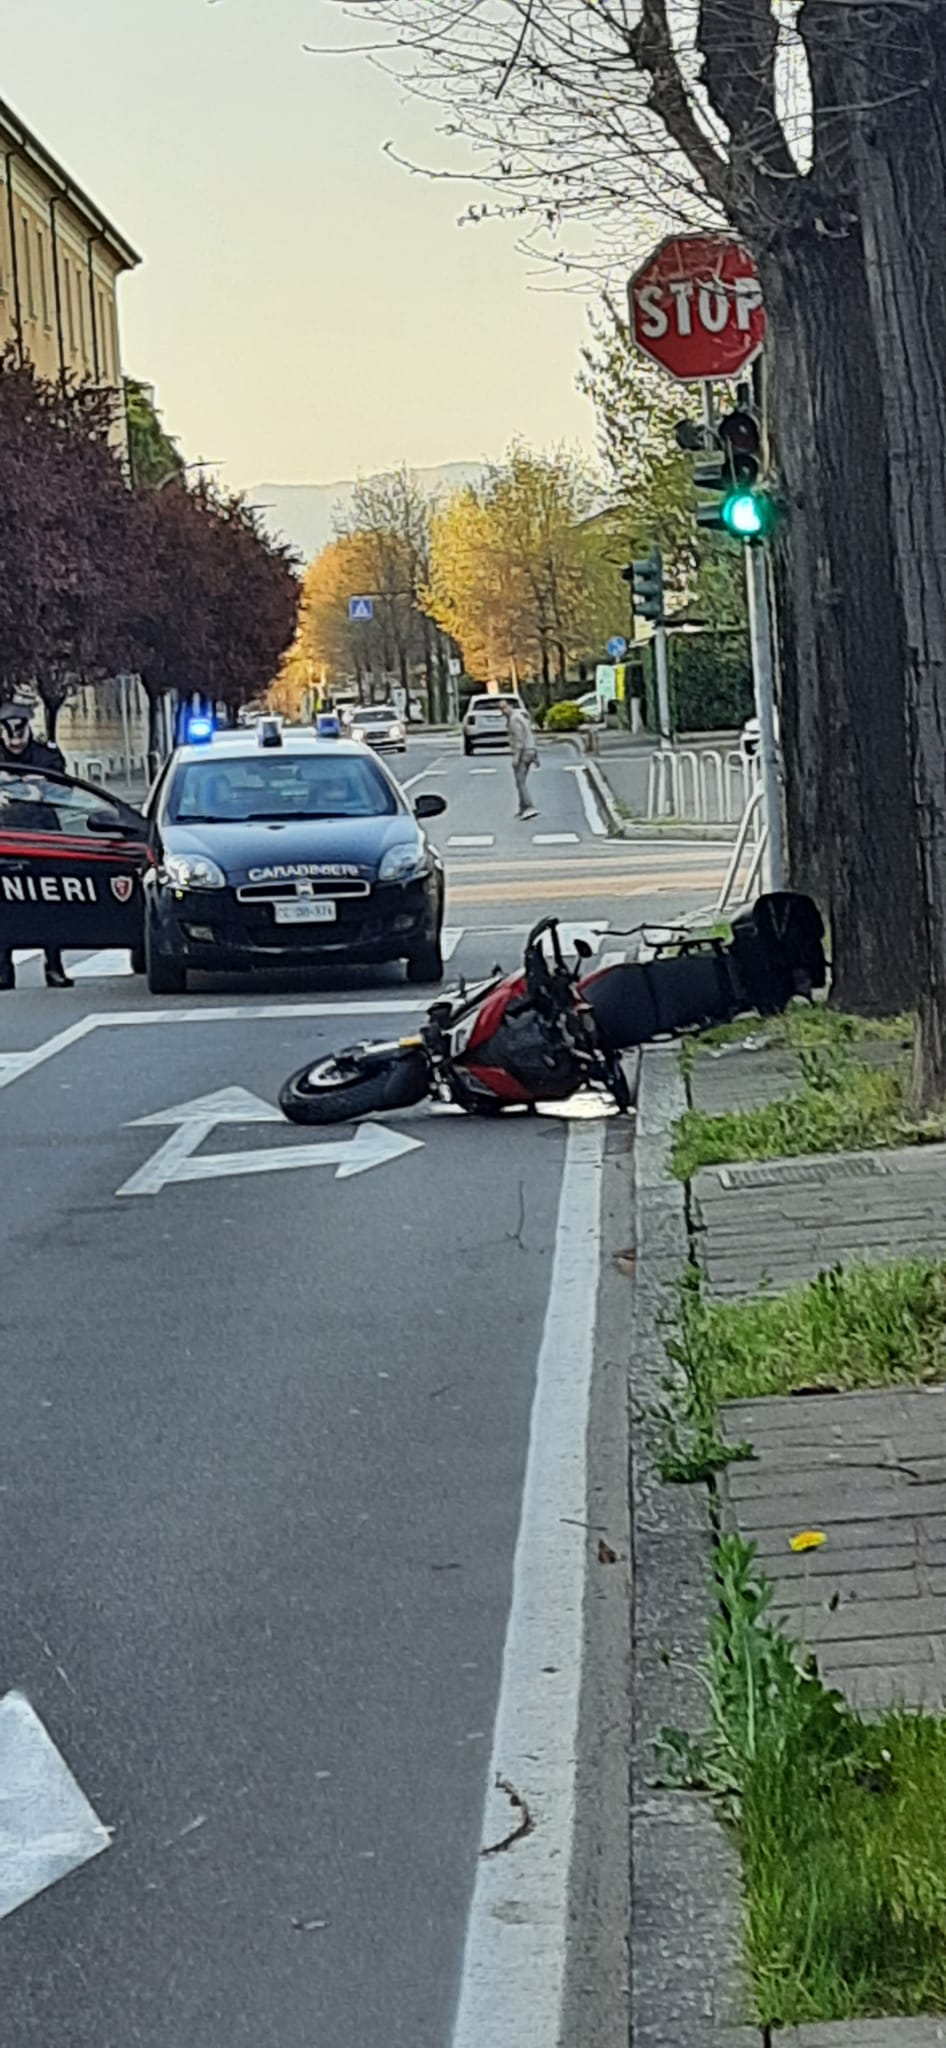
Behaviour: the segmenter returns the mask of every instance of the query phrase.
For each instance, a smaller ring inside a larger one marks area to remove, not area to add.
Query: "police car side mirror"
[[[415,800],[414,811],[417,818],[421,820],[438,816],[444,813],[447,807],[446,799],[441,795],[433,793],[423,793]]]
[[[89,813],[86,819],[86,830],[91,834],[121,839],[136,839],[142,836],[145,830],[144,821],[103,808]]]

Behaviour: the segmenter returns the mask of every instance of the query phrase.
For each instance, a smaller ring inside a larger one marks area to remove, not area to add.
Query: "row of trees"
[[[501,212],[537,217],[557,238],[555,260],[566,261],[569,223],[604,223],[610,253],[639,254],[640,221],[732,226],[755,253],[762,277],[772,333],[771,435],[789,512],[780,552],[784,744],[792,872],[818,892],[832,916],[836,995],[863,1008],[917,1007],[920,1019],[917,1100],[946,1096],[946,266],[946,11],[941,0],[809,0],[798,9],[773,0],[701,0],[699,7],[644,0],[635,8],[521,0],[460,9],[445,0],[362,0],[376,46],[386,19],[396,68],[421,92],[448,105],[452,133],[467,133]]]
[[[744,618],[737,569],[729,555],[695,540],[690,469],[675,445],[669,408],[660,406],[655,379],[634,370],[625,333],[612,310],[598,327],[585,361],[584,382],[598,409],[604,470],[598,476],[566,449],[540,453],[515,443],[504,462],[484,468],[483,477],[440,504],[429,501],[408,469],[358,485],[348,519],[305,576],[297,639],[283,669],[282,687],[291,705],[308,689],[353,678],[359,688],[394,676],[405,686],[419,676],[442,705],[447,661],[456,652],[474,681],[536,681],[546,705],[601,659],[609,636],[627,627],[628,599],[619,568],[655,542],[664,550],[670,593],[714,625],[738,626]],[[349,598],[370,594],[375,610],[371,623],[349,620]]]
[[[143,393],[138,392],[131,423],[131,476],[127,475],[114,444],[114,394],[94,388],[52,386],[10,352],[0,357],[0,680],[4,689],[36,688],[53,734],[62,704],[80,686],[122,672],[140,672],[152,709],[152,741],[162,694],[195,692],[235,709],[270,683],[295,627],[299,586],[288,550],[271,541],[246,503],[203,478],[189,485],[180,458],[161,433]]]

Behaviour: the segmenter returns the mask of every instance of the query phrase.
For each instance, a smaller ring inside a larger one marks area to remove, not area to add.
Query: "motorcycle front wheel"
[[[410,1106],[424,1099],[429,1090],[429,1069],[423,1052],[416,1048],[402,1049],[380,1056],[367,1047],[355,1047],[307,1065],[289,1078],[280,1089],[279,1102],[283,1114],[293,1123],[307,1125],[333,1124]]]

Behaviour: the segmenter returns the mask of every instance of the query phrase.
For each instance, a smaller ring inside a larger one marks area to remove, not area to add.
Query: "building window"
[[[69,257],[63,256],[63,287],[67,318],[68,339],[70,352],[74,354],[76,347],[76,333],[72,284],[72,277]]]
[[[87,345],[84,279],[81,270],[77,265],[75,276],[75,286],[76,300],[78,345],[83,363],[87,362],[88,356]]]
[[[52,325],[50,307],[49,281],[48,276],[44,235],[41,229],[37,228],[36,233],[37,258],[39,275],[41,308],[45,330],[50,330]]]
[[[27,316],[32,322],[36,317],[34,267],[33,262],[29,217],[24,213],[22,217],[24,262],[26,295],[26,308]]]

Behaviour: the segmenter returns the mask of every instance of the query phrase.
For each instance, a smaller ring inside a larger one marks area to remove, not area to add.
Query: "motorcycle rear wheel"
[[[372,1058],[368,1049],[355,1048],[308,1064],[284,1082],[279,1095],[279,1106],[288,1120],[301,1125],[327,1125],[406,1107],[423,1100],[429,1089],[428,1063],[420,1049],[404,1049],[382,1059]]]

